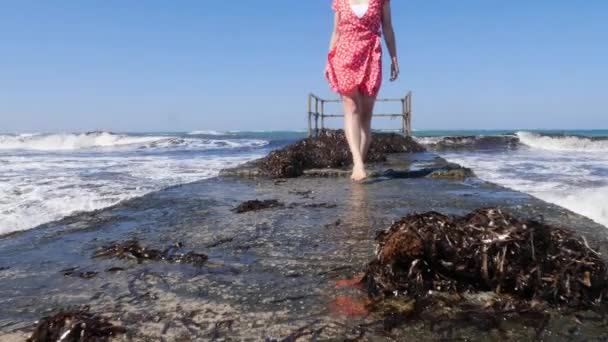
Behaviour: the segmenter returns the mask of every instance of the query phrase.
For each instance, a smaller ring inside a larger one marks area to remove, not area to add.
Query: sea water
[[[251,132],[198,130],[193,132],[170,133],[120,133],[100,132],[53,134],[31,133],[23,134],[0,134],[0,234],[29,229],[74,213],[99,209],[170,186],[196,181],[215,176],[222,169],[264,156],[274,149],[279,148],[306,136],[306,132]],[[449,160],[473,168],[480,178],[531,194],[549,202],[558,204],[608,226],[608,131],[545,131],[539,132],[493,131],[417,131],[416,139]]]

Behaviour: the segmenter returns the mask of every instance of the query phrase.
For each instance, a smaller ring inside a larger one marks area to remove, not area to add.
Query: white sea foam
[[[258,139],[206,139],[184,138],[172,138],[168,139],[164,139],[140,145],[139,148],[174,148],[197,149],[201,150],[208,149],[235,148],[254,147],[259,147],[267,145],[269,141]]]
[[[168,137],[136,136],[121,135],[104,132],[99,133],[67,134],[53,134],[49,135],[31,134],[15,136],[9,135],[0,135],[0,150],[30,150],[47,151],[72,150],[92,148],[125,146],[143,144],[154,142],[166,139]]]
[[[604,140],[592,139],[587,137],[575,136],[551,136],[528,132],[517,132],[517,135],[521,143],[533,148],[556,151],[593,151],[598,152],[603,151],[608,152],[608,139]]]
[[[46,151],[61,151],[80,150],[100,148],[117,148],[121,149],[136,148],[169,148],[186,147],[196,149],[205,149],[229,147],[235,148],[242,147],[252,147],[263,146],[269,142],[257,139],[221,139],[217,140],[213,139],[184,138],[172,136],[140,136],[116,134],[105,132],[94,133],[70,134],[58,134],[44,135],[40,134],[16,135],[0,135],[0,150],[23,150]]]
[[[603,187],[578,189],[570,189],[569,191],[539,192],[535,192],[534,195],[543,200],[560,205],[573,211],[588,217],[608,227],[608,186]]]
[[[460,146],[464,147],[465,146],[471,146],[475,144],[479,140],[484,137],[482,136],[456,137],[434,136],[436,137],[419,137],[415,138],[416,141],[424,145],[432,146],[440,143],[446,146],[453,146],[455,147]]]
[[[193,156],[186,158],[174,157],[170,155],[135,156],[124,156],[119,153],[111,155],[100,153],[93,156],[81,156],[63,153],[58,154],[0,156],[0,234],[27,229],[82,211],[88,211],[107,207],[128,199],[161,189],[168,186],[190,182],[215,176],[223,168],[233,166],[260,156],[260,151],[251,154],[228,156]]]
[[[196,130],[189,133],[187,134],[190,135],[225,135],[230,134],[230,132],[226,133],[226,132],[217,131],[213,130]]]
[[[593,139],[581,136],[569,136],[545,135],[523,131],[516,133],[516,138],[512,136],[505,136],[504,143],[512,143],[508,137],[515,139],[516,144],[527,146],[529,148],[516,148],[503,152],[496,150],[483,154],[475,148],[475,142],[480,140],[482,136],[453,138],[449,137],[422,137],[416,138],[419,142],[430,147],[465,147],[455,152],[447,152],[441,149],[441,154],[449,160],[472,168],[480,178],[520,191],[530,194],[545,201],[562,206],[608,227],[608,152],[608,140],[599,138]]]
[[[214,176],[222,169],[262,156],[263,150],[259,148],[269,144],[265,139],[241,139],[237,137],[205,137],[174,135],[135,135],[95,132],[79,134],[24,134],[0,135],[0,234],[28,229],[50,221],[56,220],[76,212],[100,209],[168,186],[186,183]]]
[[[583,152],[573,153],[565,151],[552,151],[533,149],[512,151],[505,153],[481,153],[473,151],[441,153],[449,160],[474,169],[475,173],[482,179],[530,194],[545,201],[556,204],[588,217],[597,222],[608,227],[608,154],[593,152]]]
[[[553,151],[570,151],[593,152],[608,152],[608,138],[592,138],[583,136],[563,135],[549,135],[523,131],[519,131],[514,135],[498,135],[454,136],[437,136],[415,137],[416,141],[431,148],[440,146],[444,148],[448,147],[460,147],[464,148],[471,147],[493,141],[496,147],[511,145],[518,143],[534,149]]]
[[[419,143],[425,145],[435,145],[439,143],[445,139],[445,137],[443,136],[425,136],[423,137],[414,137],[414,141],[415,140]]]

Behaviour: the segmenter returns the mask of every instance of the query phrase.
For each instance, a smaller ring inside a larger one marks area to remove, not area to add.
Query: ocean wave
[[[41,133],[22,133],[17,136],[22,137],[30,137],[37,136],[41,135]]]
[[[61,134],[50,134],[46,135],[38,134],[31,134],[14,136],[10,135],[0,135],[0,150],[35,150],[42,151],[65,150],[74,150],[92,148],[113,147],[146,144],[165,139],[168,137],[132,136],[115,134],[107,132],[94,132],[92,133],[70,134],[71,133]]]
[[[0,163],[0,175],[4,177],[0,183],[0,235],[32,228],[50,221],[57,220],[75,213],[102,209],[132,198],[141,196],[170,186],[187,183],[216,176],[222,168],[231,167],[261,156],[260,151],[246,155],[218,156],[203,158],[173,158],[164,154],[159,155],[137,156],[119,155],[109,156],[104,153],[82,157],[76,154],[70,157],[52,154],[42,154],[26,158],[17,155],[6,158],[8,163],[4,164]]]
[[[516,148],[519,143],[519,139],[513,135],[480,135],[472,136],[443,136],[421,137],[414,137],[418,142],[432,149],[495,149],[499,148],[503,149]]]
[[[548,202],[553,203],[588,217],[597,222],[608,227],[608,180],[608,155],[604,153],[569,153],[550,151],[539,149],[529,149],[524,148],[506,153],[480,153],[476,151],[448,151],[440,155],[450,161],[473,169],[480,179],[494,183],[519,191],[524,192]]]
[[[460,149],[469,150],[492,149],[513,149],[525,146],[529,148],[554,151],[574,151],[589,152],[608,151],[608,137],[602,136],[596,137],[592,137],[572,135],[561,135],[521,131],[514,134],[496,135],[445,136],[414,137],[418,142],[432,149],[439,150],[456,150]]]
[[[608,138],[604,137],[590,137],[567,135],[549,135],[522,131],[515,133],[521,143],[532,148],[556,151],[588,151],[586,152],[608,151]]]
[[[211,130],[195,130],[186,134],[191,135],[206,135],[217,136],[228,135],[233,134],[230,132],[226,132]]]
[[[268,145],[270,141],[258,139],[205,139],[183,138],[170,138],[145,144],[139,147],[142,148],[169,148],[200,149],[245,148],[249,148],[262,147]]]
[[[106,132],[91,132],[93,133],[68,134],[0,135],[0,150],[22,150],[45,151],[63,151],[105,148],[137,149],[154,148],[178,148],[203,149],[254,147],[259,147],[267,145],[269,141],[258,139],[206,139],[165,136],[144,136],[117,134]]]

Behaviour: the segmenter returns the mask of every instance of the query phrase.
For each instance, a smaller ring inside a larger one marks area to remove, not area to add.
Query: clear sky
[[[145,0],[38,0],[9,0],[0,2],[0,131],[7,132],[111,130],[116,131],[188,131],[197,129],[272,130],[305,128],[306,95],[311,91],[323,96],[332,96],[323,76],[332,21],[331,0]],[[380,96],[401,96],[408,88],[414,91],[414,127],[420,129],[608,128],[608,0],[510,0],[391,0],[402,72],[400,80],[394,83],[385,82]]]

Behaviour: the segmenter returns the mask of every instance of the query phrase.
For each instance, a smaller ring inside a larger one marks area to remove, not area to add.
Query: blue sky
[[[13,0],[0,3],[0,132],[109,130],[116,131],[188,131],[196,129],[275,130],[305,128],[306,95],[311,91],[327,97],[332,96],[323,77],[332,17],[329,0],[214,1],[210,0],[131,0],[49,1]],[[414,91],[414,127],[421,129],[608,128],[608,43],[608,0],[534,0],[495,1],[489,0],[393,0],[392,4],[402,73],[398,83],[385,82],[380,96],[399,96],[409,89]],[[378,121],[377,126],[392,124]]]

